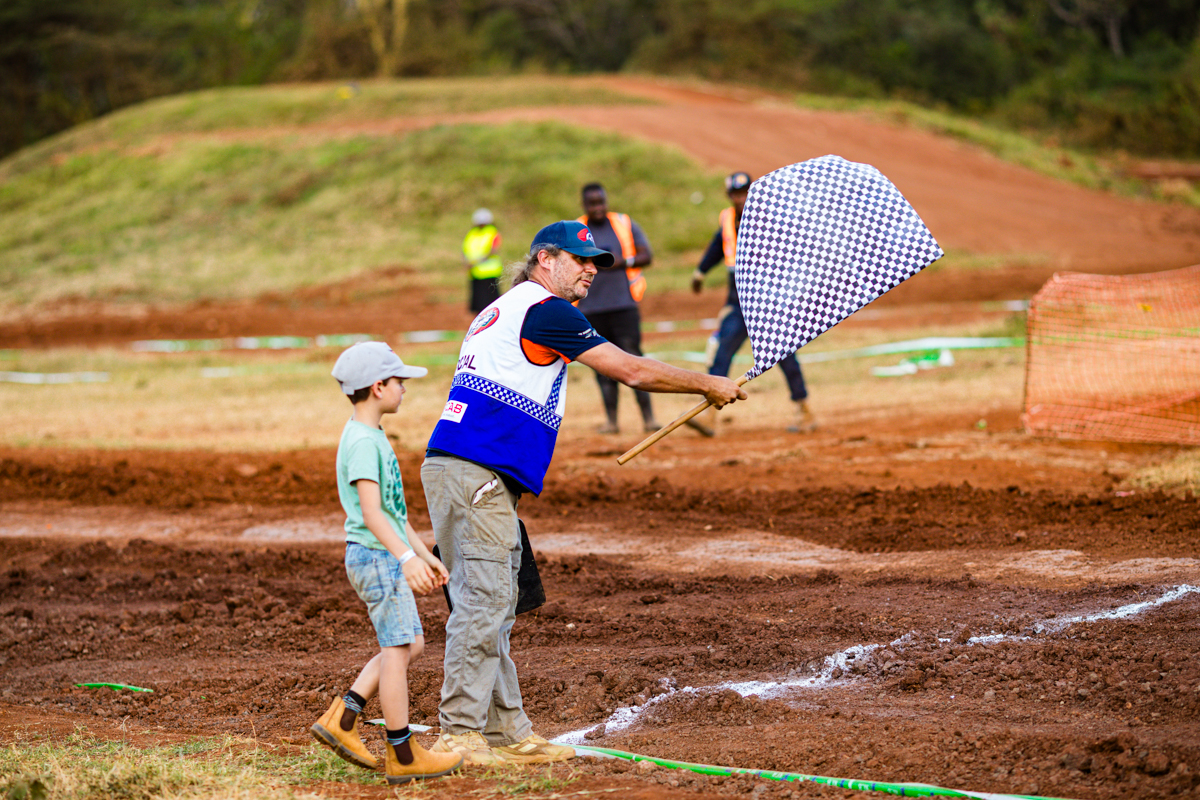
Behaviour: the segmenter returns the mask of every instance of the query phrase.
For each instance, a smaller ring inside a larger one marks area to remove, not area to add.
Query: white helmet
[[[472,217],[472,224],[475,226],[489,225],[494,223],[494,218],[492,212],[485,208],[479,208],[474,213]]]

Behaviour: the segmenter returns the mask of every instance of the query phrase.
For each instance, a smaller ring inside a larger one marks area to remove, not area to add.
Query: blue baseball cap
[[[734,172],[725,179],[725,187],[726,193],[745,189],[752,183],[752,179],[748,173],[744,172]]]
[[[598,268],[609,268],[614,264],[615,258],[611,253],[597,248],[592,234],[586,225],[575,221],[562,220],[544,227],[535,235],[529,252],[535,253],[549,246],[554,246],[580,257],[592,258]]]

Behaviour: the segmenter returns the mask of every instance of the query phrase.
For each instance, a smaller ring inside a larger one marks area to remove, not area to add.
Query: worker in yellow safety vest
[[[725,188],[731,205],[721,211],[718,218],[719,226],[692,277],[692,288],[695,293],[701,293],[706,274],[717,265],[725,264],[728,274],[728,291],[725,305],[720,314],[718,328],[713,337],[716,345],[709,368],[709,375],[728,376],[733,357],[748,337],[735,282],[736,250],[738,229],[752,180],[746,172],[736,172],[726,177]],[[808,393],[800,366],[794,354],[789,354],[779,361],[779,365],[789,387],[789,393],[795,407],[793,422],[787,428],[790,433],[806,433],[817,429],[817,421],[807,405]],[[713,436],[716,432],[716,408],[711,408],[704,413],[688,421],[688,425],[706,436]]]
[[[587,296],[578,302],[579,309],[600,335],[627,353],[641,356],[640,313],[639,304],[645,292],[646,280],[641,270],[649,266],[654,258],[651,247],[641,227],[627,215],[609,211],[605,188],[600,183],[588,183],[581,190],[584,214],[576,221],[586,224],[599,248],[617,255],[613,265],[596,273]],[[618,382],[597,372],[596,376],[605,407],[606,421],[600,428],[600,433],[618,433]],[[650,396],[647,392],[635,390],[645,432],[655,431],[660,427],[653,414]]]
[[[467,233],[462,245],[464,262],[469,266],[470,277],[469,294],[469,308],[476,315],[500,297],[499,280],[503,270],[503,265],[498,253],[501,243],[501,237],[495,224],[493,214],[486,207],[475,210],[472,219],[472,227]]]

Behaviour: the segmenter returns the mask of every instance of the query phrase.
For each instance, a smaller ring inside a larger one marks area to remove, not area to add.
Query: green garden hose
[[[978,800],[1063,800],[1029,795],[1017,795],[964,791],[917,783],[893,783],[855,779],[846,779],[775,771],[701,764],[664,759],[605,748],[574,745],[576,751],[638,762],[642,761],[673,769],[684,769],[701,774],[720,776],[745,775],[773,780],[791,782],[810,782],[849,790],[876,791],[903,797],[933,797],[974,798]]]

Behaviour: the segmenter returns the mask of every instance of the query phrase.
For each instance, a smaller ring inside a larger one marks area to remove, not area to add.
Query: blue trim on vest
[[[546,408],[552,412],[557,408],[561,389],[567,372],[565,363],[552,386],[551,392],[547,401]],[[558,417],[559,421],[559,425],[561,425],[561,417]]]
[[[439,420],[428,443],[429,448],[442,451],[485,466],[512,477],[536,495],[542,492],[546,473],[553,454],[562,417],[554,412],[566,370],[564,365],[552,388],[548,408],[519,393],[487,379],[466,373],[455,375],[448,400],[465,403],[467,407],[463,422]]]
[[[565,368],[555,380],[547,406],[542,406],[530,398],[498,383],[477,375],[461,372],[455,375],[452,383],[451,400],[454,395],[453,391],[454,387],[462,387],[476,391],[515,408],[534,418],[557,432],[562,422],[562,417],[555,413],[560,389]]]

